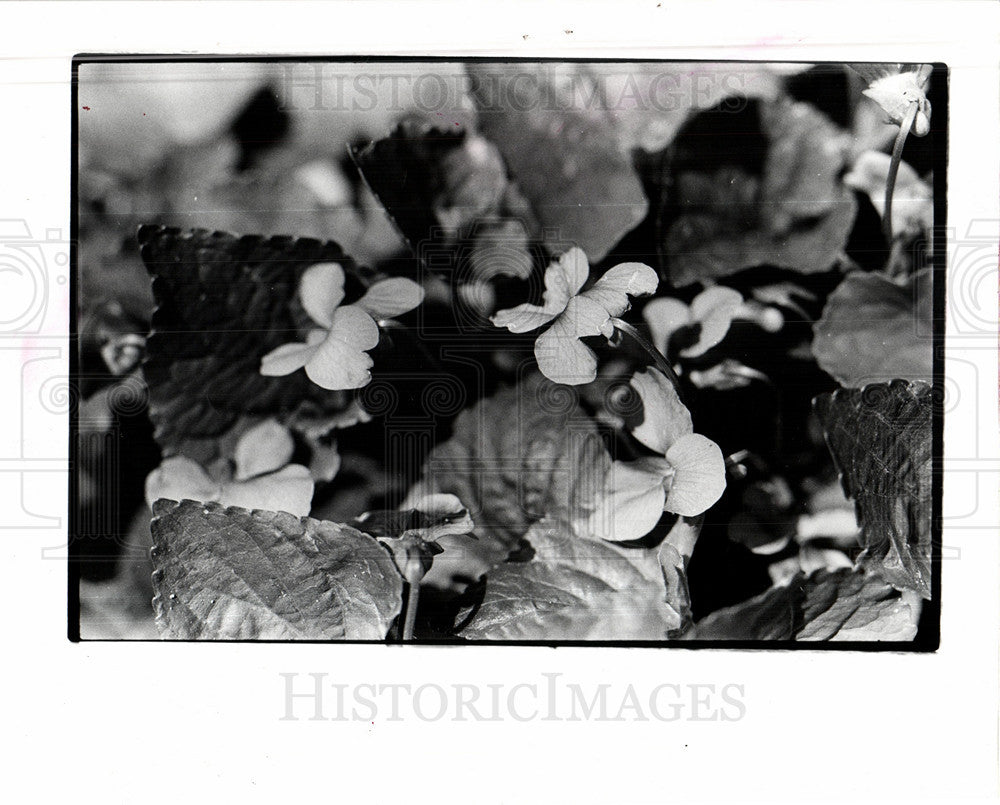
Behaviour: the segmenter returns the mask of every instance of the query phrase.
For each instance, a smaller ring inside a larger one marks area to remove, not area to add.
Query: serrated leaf
[[[579,536],[568,525],[547,520],[533,525],[525,537],[535,553],[528,562],[507,562],[488,574],[484,598],[468,626],[459,633],[467,639],[497,640],[661,640],[682,626],[687,612],[686,586],[676,587],[675,550],[661,558],[657,549],[629,548]],[[668,588],[664,572],[669,572],[675,585]]]
[[[154,603],[158,625],[165,637],[179,639],[299,640],[383,640],[401,610],[403,582],[388,551],[374,538],[348,526],[281,513],[231,508],[209,503],[161,501],[155,506],[153,523]]]
[[[142,256],[152,280],[156,303],[143,371],[149,388],[149,409],[156,436],[165,456],[184,455],[205,465],[219,455],[230,455],[237,436],[264,418],[293,419],[304,409],[316,418],[347,410],[353,399],[347,392],[329,392],[314,385],[302,372],[286,377],[264,377],[259,373],[262,356],[293,339],[307,323],[295,299],[300,276],[309,266],[322,262],[338,262],[360,291],[359,270],[335,243],[285,237],[236,236],[225,233],[147,226],[138,233]]]
[[[899,590],[914,590],[927,599],[931,594],[932,428],[933,397],[931,386],[897,380],[887,384],[870,385],[861,390],[843,389],[815,398],[814,407],[825,431],[827,443],[840,473],[845,494],[855,502],[856,513],[861,527],[866,561],[872,562],[887,581]]]
[[[847,275],[829,297],[820,320],[814,325],[813,352],[820,367],[845,387],[859,388],[872,383],[886,383],[896,379],[920,380],[930,383],[933,377],[932,308],[932,274],[929,268],[914,274],[906,283],[897,283],[880,274],[852,273]]]
[[[618,140],[617,123],[609,111],[583,103],[582,96],[599,95],[598,78],[584,65],[549,65],[527,74],[524,65],[481,63],[466,65],[472,82],[472,95],[479,111],[478,127],[499,148],[512,175],[546,232],[546,245],[557,254],[574,244],[584,249],[592,264],[601,260],[620,239],[646,216],[648,204],[639,179]]]
[[[680,287],[701,280],[725,277],[752,266],[767,265],[809,273],[830,270],[842,252],[854,222],[857,206],[853,195],[840,180],[849,155],[850,138],[808,104],[782,101],[760,104],[760,127],[767,144],[760,176],[740,166],[723,166],[708,174],[698,161],[678,171],[674,202],[681,210],[667,231],[662,250],[673,283]]]

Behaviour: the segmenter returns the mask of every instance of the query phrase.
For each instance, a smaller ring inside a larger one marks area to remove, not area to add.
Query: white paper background
[[[953,381],[945,433],[944,545],[959,548],[962,558],[943,562],[942,648],[934,655],[513,648],[426,648],[265,645],[71,644],[65,640],[66,570],[63,560],[43,561],[42,550],[64,544],[66,419],[38,407],[45,382],[66,373],[67,270],[50,256],[44,328],[32,335],[0,337],[5,413],[0,438],[4,541],[2,566],[6,763],[5,786],[17,801],[53,801],[61,795],[87,802],[296,801],[304,797],[343,800],[614,802],[657,800],[783,801],[995,798],[997,789],[998,481],[996,310],[996,238],[998,226],[998,17],[995,3],[738,3],[725,6],[670,3],[535,5],[508,3],[7,3],[0,7],[4,57],[0,62],[3,160],[0,219],[24,219],[39,238],[69,233],[70,56],[83,52],[520,55],[527,56],[944,62],[951,66],[949,325],[947,356]],[[281,672],[326,672],[332,682],[421,683],[539,682],[544,671],[583,685],[742,684],[747,716],[736,722],[617,723],[327,722],[279,722],[284,706]],[[8,276],[4,295],[25,290]]]

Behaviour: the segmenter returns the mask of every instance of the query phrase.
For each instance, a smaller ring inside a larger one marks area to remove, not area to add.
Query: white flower
[[[344,297],[344,271],[338,263],[322,263],[310,267],[302,276],[299,291],[301,301],[308,315],[321,327],[310,332],[305,343],[290,343],[277,348],[263,357],[260,372],[266,376],[285,376],[303,367],[313,383],[330,390],[356,389],[370,383],[373,361],[366,352],[379,344],[378,321],[400,315],[418,306],[423,299],[423,289],[410,279],[392,278],[374,283],[360,300],[349,306],[339,306]]]
[[[648,295],[655,291],[659,280],[652,268],[640,263],[624,263],[610,269],[587,291],[580,292],[589,277],[589,265],[583,250],[573,247],[547,268],[544,276],[545,286],[542,305],[523,304],[511,309],[500,311],[490,319],[496,327],[505,327],[513,333],[526,333],[552,323],[536,340],[534,350],[540,371],[552,381],[569,385],[581,385],[594,381],[597,373],[596,354],[579,340],[583,337],[603,335],[610,338],[614,329],[610,319],[622,315],[630,306],[628,296]]]

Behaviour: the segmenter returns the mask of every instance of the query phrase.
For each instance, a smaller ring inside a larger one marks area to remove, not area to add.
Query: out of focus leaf
[[[915,170],[904,162],[900,161],[892,198],[892,229],[896,237],[914,238],[928,232],[933,224],[933,188],[922,180]],[[886,190],[891,160],[890,155],[877,151],[865,151],[855,160],[850,172],[844,176],[845,184],[866,194],[879,214],[884,217]]]
[[[525,65],[477,62],[467,66],[472,84],[472,94],[479,111],[478,125],[483,134],[499,148],[508,167],[545,231],[545,242],[555,254],[563,252],[571,244],[582,248],[592,263],[600,261],[621,238],[645,217],[648,205],[642,186],[619,140],[614,114],[583,100],[600,92],[598,77],[585,65],[548,65],[527,70]]]
[[[817,397],[813,404],[825,431],[826,440],[840,473],[845,495],[854,500],[865,552],[863,558],[874,566],[890,584],[901,590],[912,590],[929,599],[931,594],[932,415],[933,397],[930,385],[898,380],[888,384],[870,385],[861,390],[843,389]]]
[[[750,98],[776,100],[783,92],[784,76],[806,69],[809,65],[791,64],[684,62],[629,63],[603,64],[599,66],[604,106],[620,122],[622,143],[627,148],[637,147],[652,152],[660,151],[670,143],[692,115],[722,103],[728,108],[738,109]]]
[[[80,601],[80,637],[84,640],[152,640],[158,637],[148,594],[143,597],[137,585],[131,583],[127,575],[121,574],[110,581],[98,583],[81,580],[79,589]]]
[[[460,128],[442,129],[438,122],[429,122],[417,116],[407,116],[387,138],[351,149],[351,154],[366,183],[381,202],[412,249],[430,270],[448,278],[472,282],[504,276],[526,279],[533,269],[531,241],[537,234],[537,225],[526,201],[510,181],[498,149],[486,139]]]
[[[814,325],[813,352],[820,367],[845,387],[859,388],[871,383],[885,383],[895,379],[931,381],[933,376],[932,311],[932,274],[929,268],[913,275],[904,283],[897,283],[880,274],[849,273],[829,297],[820,320]]]
[[[260,374],[261,357],[309,328],[296,297],[300,275],[312,264],[337,261],[348,275],[348,293],[360,294],[359,271],[335,243],[286,237],[266,238],[151,226],[142,228],[139,237],[143,259],[152,277],[156,305],[143,373],[149,386],[150,411],[156,438],[166,456],[182,454],[202,464],[228,452],[219,445],[226,438],[232,445],[241,433],[267,416],[283,421],[308,415],[311,420],[348,411],[354,401],[350,393],[320,389],[301,372],[288,377],[265,377]]]
[[[665,572],[658,549],[629,548],[578,536],[569,526],[546,520],[532,526],[526,537],[535,553],[528,562],[507,562],[488,574],[484,598],[461,636],[469,639],[500,640],[662,640],[681,626],[687,601],[678,589],[670,590],[665,581]],[[669,552],[668,571],[676,553]]]
[[[679,215],[669,227],[662,247],[673,283],[678,287],[702,280],[722,277],[762,264],[809,273],[830,270],[843,250],[855,219],[856,201],[840,179],[848,157],[851,138],[808,104],[781,101],[760,104],[760,127],[767,144],[760,176],[746,168],[723,164],[710,174],[696,161],[678,171],[674,202],[679,206]]]
[[[177,639],[312,640],[383,640],[401,610],[403,582],[388,551],[373,537],[348,526],[281,513],[230,508],[208,503],[162,501],[155,507],[152,526],[156,620],[164,636]]]

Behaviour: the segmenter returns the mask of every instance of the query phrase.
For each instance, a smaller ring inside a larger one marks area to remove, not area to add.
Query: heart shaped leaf
[[[871,383],[886,383],[898,378],[931,382],[933,374],[932,311],[932,277],[930,268],[915,273],[907,282],[897,283],[880,274],[850,273],[828,298],[822,317],[814,326],[813,352],[820,367],[845,387],[859,388]]]

